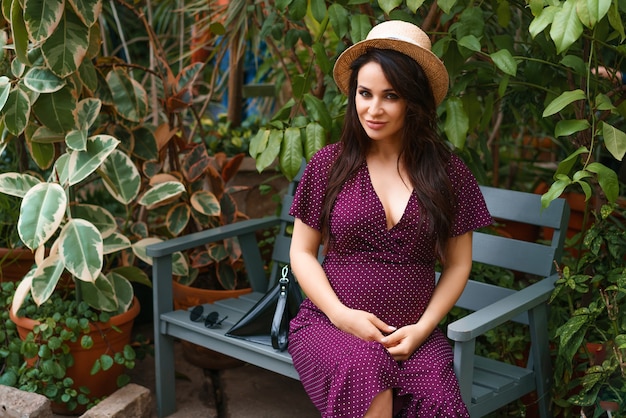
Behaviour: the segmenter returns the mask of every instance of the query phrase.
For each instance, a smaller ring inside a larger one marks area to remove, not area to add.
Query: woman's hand
[[[382,343],[382,339],[388,334],[394,332],[396,328],[387,324],[371,313],[364,311],[345,307],[329,317],[335,326],[343,331],[353,335],[365,341],[376,341]]]
[[[428,327],[421,326],[419,322],[418,323],[406,326],[398,329],[391,334],[383,338],[381,342],[396,361],[402,361],[406,360],[419,348],[432,332]]]

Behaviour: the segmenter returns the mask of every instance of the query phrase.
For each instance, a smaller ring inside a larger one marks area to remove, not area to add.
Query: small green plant
[[[74,359],[69,346],[79,344],[84,349],[90,349],[94,344],[94,339],[89,335],[91,323],[106,323],[110,318],[110,314],[103,312],[97,313],[84,302],[77,302],[68,288],[66,295],[57,292],[46,302],[38,308],[29,298],[17,314],[40,320],[39,324],[21,340],[15,325],[9,318],[9,309],[14,291],[14,282],[2,283],[0,305],[2,320],[0,331],[0,384],[16,387],[21,390],[43,394],[53,402],[66,405],[68,411],[72,411],[81,406],[90,407],[100,400],[90,395],[90,391],[85,387],[76,388],[73,379],[67,375],[68,368],[74,365]],[[121,352],[110,351],[101,355],[92,366],[90,372],[92,376],[99,372],[109,370],[116,363],[128,369],[134,368],[136,355],[132,345],[126,345]],[[118,376],[117,386],[121,387],[128,383],[130,378],[125,374]]]
[[[555,365],[555,400],[560,407],[567,408],[573,405],[582,408],[594,408],[603,400],[616,401],[620,406],[618,417],[626,413],[626,322],[625,318],[626,308],[626,239],[624,221],[625,210],[613,205],[605,205],[596,217],[596,221],[585,234],[583,244],[584,252],[569,265],[563,266],[550,303],[568,308],[555,311],[561,315],[556,319],[558,327],[555,331],[555,341],[557,345]],[[596,353],[589,352],[590,343],[600,347]],[[596,414],[601,414],[601,409],[596,407]]]

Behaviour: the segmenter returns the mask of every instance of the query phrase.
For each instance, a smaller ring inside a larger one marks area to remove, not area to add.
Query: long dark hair
[[[327,249],[330,240],[329,221],[334,202],[344,183],[354,175],[364,161],[371,145],[371,140],[361,125],[356,109],[355,100],[358,72],[363,65],[370,62],[377,62],[397,94],[406,101],[407,108],[402,136],[402,149],[399,157],[408,174],[412,186],[422,207],[429,231],[435,237],[435,253],[440,260],[444,260],[444,249],[451,234],[455,205],[454,193],[446,169],[451,154],[450,150],[438,133],[436,107],[434,97],[428,80],[420,65],[408,56],[393,50],[370,49],[352,63],[347,108],[341,138],[342,149],[330,172],[324,205],[322,211],[322,239]]]

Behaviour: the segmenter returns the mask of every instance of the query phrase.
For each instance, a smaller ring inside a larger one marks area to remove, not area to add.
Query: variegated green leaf
[[[31,269],[23,278],[19,283],[17,287],[14,292],[13,297],[11,308],[12,313],[17,316],[17,313],[26,298],[30,293],[32,285],[32,280],[36,269]]]
[[[80,280],[75,284],[79,288],[85,302],[95,309],[110,312],[118,312],[118,302],[115,296],[113,285],[107,277],[102,274],[100,274],[94,282],[89,282]]]
[[[40,95],[34,104],[32,109],[38,119],[47,127],[53,131],[60,133],[64,133],[76,128],[76,122],[74,114],[77,105],[77,101],[75,95],[70,86],[65,87],[53,93]]]
[[[72,130],[66,134],[65,138],[65,142],[69,150],[80,151],[85,151],[88,137],[88,130]]]
[[[583,31],[583,26],[576,12],[575,2],[571,0],[566,0],[562,5],[561,9],[555,14],[550,31],[550,36],[554,42],[557,48],[557,53],[561,53],[571,46],[575,41],[579,39]]]
[[[10,80],[8,77],[4,76],[0,76],[0,115],[1,113],[3,108],[6,103],[11,89],[11,85]]]
[[[221,212],[220,204],[216,196],[212,193],[204,190],[200,190],[192,194],[190,198],[190,202],[192,207],[197,211],[205,215],[210,216],[219,216]]]
[[[123,276],[127,280],[132,283],[138,283],[146,286],[151,289],[152,283],[150,279],[144,270],[136,266],[123,266],[121,267],[116,267],[110,271],[114,273]]]
[[[103,260],[103,242],[101,234],[95,226],[86,220],[73,218],[62,228],[59,239],[59,252],[67,269],[72,275],[81,280],[92,282],[96,280],[102,270]]]
[[[139,122],[144,118],[147,113],[148,107],[147,93],[143,88],[140,83],[130,77],[127,72],[120,68],[116,68],[108,74],[106,80],[112,93],[115,106],[120,116],[130,121]]]
[[[182,194],[185,190],[184,186],[182,183],[175,181],[170,181],[162,183],[156,185],[150,189],[139,199],[138,203],[149,207],[161,203],[162,201],[176,197]]]
[[[24,19],[23,12],[20,1],[10,1],[11,7],[10,11],[11,29],[13,40],[15,53],[19,62],[25,65],[31,65],[30,61],[28,57],[29,39]]]
[[[82,23],[71,7],[65,7],[64,13],[55,30],[41,46],[41,50],[51,70],[60,77],[64,78],[76,71],[85,57],[89,42],[89,28]]]
[[[57,76],[48,69],[42,66],[32,67],[25,75],[23,80],[25,85],[30,89],[39,93],[52,93],[59,90],[65,86],[65,81]]]
[[[84,59],[79,68],[78,73],[81,81],[86,89],[92,93],[94,93],[98,87],[98,76],[94,65],[90,59]]]
[[[61,133],[52,130],[44,126],[37,128],[30,138],[30,141],[40,144],[51,144],[59,142],[63,142],[65,139],[65,135]]]
[[[158,150],[155,135],[150,129],[145,126],[141,126],[132,131],[133,137],[135,138],[133,152],[132,154],[145,161],[154,161],[158,160]]]
[[[122,275],[118,274],[114,272],[111,272],[106,276],[113,285],[114,293],[117,300],[118,306],[118,313],[122,313],[127,311],[130,307],[133,301],[134,292],[131,283]]]
[[[87,142],[87,147],[86,151],[72,151],[68,163],[68,184],[73,185],[78,183],[86,178],[102,165],[107,158],[115,149],[120,141],[109,135],[96,135],[89,138]]]
[[[131,247],[131,243],[129,239],[124,235],[118,232],[114,232],[103,239],[104,249],[103,248],[104,254],[111,254]]]
[[[63,14],[64,8],[64,0],[24,0],[24,17],[26,28],[31,39],[36,43],[41,43],[55,30],[59,23]]]
[[[56,155],[55,152],[54,145],[45,143],[39,143],[31,141],[26,141],[31,156],[33,161],[37,166],[43,170],[46,170],[51,167],[54,161]]]
[[[191,215],[191,211],[189,207],[186,203],[182,202],[169,209],[166,218],[166,226],[168,230],[172,236],[177,236],[184,231],[189,221]]]
[[[13,135],[18,136],[22,133],[28,124],[30,113],[30,102],[27,94],[20,89],[17,88],[9,93],[7,100],[3,109],[3,118],[6,129]]]
[[[10,172],[0,174],[0,192],[6,194],[18,197],[23,198],[30,189],[36,185],[41,183],[41,181],[32,175]]]
[[[133,252],[136,256],[147,264],[152,265],[152,257],[149,257],[146,253],[146,247],[150,245],[162,242],[164,240],[154,237],[149,238],[145,238],[137,242],[132,245]],[[175,276],[189,276],[189,265],[182,252],[176,252],[172,254],[172,271]]]
[[[46,258],[37,268],[33,276],[31,288],[32,297],[35,303],[39,306],[48,300],[54,291],[65,268],[62,260],[58,253],[56,253]]]
[[[20,211],[20,216],[18,220],[18,232],[21,239],[28,248],[34,250],[48,241],[56,232],[62,222],[67,204],[67,198],[65,192],[61,186],[55,183],[41,183],[30,188],[23,199]]]
[[[97,228],[103,239],[104,239],[112,234],[116,231],[117,227],[115,219],[111,213],[101,206],[88,204],[78,204],[71,207],[72,211],[72,217],[87,220]]]
[[[81,21],[87,26],[92,26],[97,20],[101,12],[102,8],[102,0],[68,0],[73,7]]]
[[[100,113],[101,107],[101,100],[94,98],[87,98],[80,101],[77,105],[77,119],[79,128],[87,130],[92,127],[93,124],[96,120]]]
[[[135,165],[128,155],[118,150],[114,150],[105,161],[100,168],[100,174],[104,181],[105,187],[114,198],[121,203],[127,205],[137,197],[141,187],[141,179],[140,174]]]

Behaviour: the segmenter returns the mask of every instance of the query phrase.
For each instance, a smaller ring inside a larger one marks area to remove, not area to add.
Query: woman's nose
[[[382,113],[383,109],[379,100],[375,99],[371,101],[370,106],[368,110],[371,115],[376,115]]]

